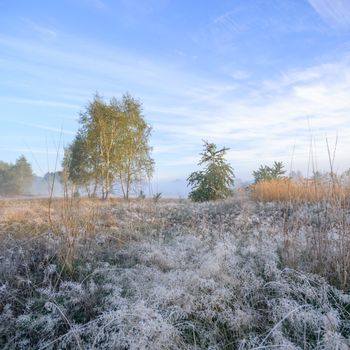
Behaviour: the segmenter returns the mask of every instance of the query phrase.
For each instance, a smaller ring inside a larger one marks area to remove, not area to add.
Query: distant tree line
[[[20,156],[16,161],[15,164],[11,164],[1,161],[0,162],[0,195],[25,195],[30,193],[33,177],[32,167],[24,156]]]
[[[80,128],[73,142],[66,148],[63,163],[63,179],[75,186],[77,190],[82,189],[90,196],[96,196],[100,194],[104,200],[118,187],[124,198],[129,198],[133,186],[151,178],[154,167],[154,162],[150,155],[151,149],[149,142],[151,128],[146,122],[142,113],[142,106],[140,101],[125,93],[121,99],[112,98],[109,102],[104,101],[99,95],[95,95],[93,99],[79,118]]]

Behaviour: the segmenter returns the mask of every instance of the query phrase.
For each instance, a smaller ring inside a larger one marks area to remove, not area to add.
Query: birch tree
[[[147,124],[142,114],[142,108],[141,103],[130,95],[125,94],[119,104],[121,115],[121,123],[120,142],[121,152],[117,152],[116,171],[118,175],[121,188],[124,198],[129,198],[130,192],[133,184],[138,184],[144,179],[149,179],[153,173],[154,165],[154,161],[150,156],[151,148],[148,143],[151,131],[151,129]]]
[[[141,103],[130,95],[126,94],[119,100],[113,97],[108,104],[97,94],[81,115],[79,120],[81,127],[76,138],[67,150],[71,154],[67,155],[69,167],[69,177],[75,184],[81,184],[85,182],[94,183],[94,193],[98,185],[103,199],[108,197],[116,183],[120,185],[124,198],[129,198],[132,184],[151,177],[154,163],[150,156],[151,148],[148,144],[151,130],[143,117]]]

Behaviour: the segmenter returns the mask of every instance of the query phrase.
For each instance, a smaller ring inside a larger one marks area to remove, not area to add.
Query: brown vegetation
[[[349,200],[350,196],[350,186],[341,182],[339,179],[335,178],[331,181],[314,180],[306,179],[291,180],[285,178],[283,179],[277,179],[259,182],[253,186],[253,196],[256,200],[266,202],[277,201],[281,201],[297,203],[314,203],[322,201],[336,201],[344,203],[344,202]]]

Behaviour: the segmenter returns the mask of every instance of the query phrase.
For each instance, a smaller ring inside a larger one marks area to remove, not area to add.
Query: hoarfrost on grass
[[[54,257],[57,244],[43,239],[19,249],[14,245],[2,252],[3,262],[0,268],[0,347],[7,349],[65,349],[69,348],[104,349],[264,349],[272,348],[299,349],[349,349],[350,342],[349,296],[331,286],[321,277],[287,267],[282,260],[281,243],[284,239],[274,224],[280,217],[279,209],[270,204],[237,208],[238,203],[203,205],[172,205],[157,208],[166,219],[162,224],[162,235],[145,235],[121,246],[111,246],[110,241],[101,234],[90,242],[89,253],[84,255],[86,242],[81,243],[82,254],[76,262],[74,274],[60,275],[61,269]],[[116,213],[138,221],[148,214],[132,207],[116,209]],[[299,215],[310,215],[304,209]],[[177,229],[170,230],[176,224]]]

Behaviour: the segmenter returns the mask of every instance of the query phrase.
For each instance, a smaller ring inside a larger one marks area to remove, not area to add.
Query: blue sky
[[[185,194],[184,180],[197,166],[203,138],[229,148],[228,157],[239,179],[250,180],[252,171],[262,164],[268,164],[276,160],[284,161],[287,166],[307,172],[310,154],[310,138],[317,168],[328,171],[326,136],[332,148],[337,136],[336,169],[342,171],[350,167],[350,34],[350,0],[223,0],[219,1],[151,0],[119,0],[0,1],[0,119],[2,131],[0,141],[0,159],[12,162],[23,153],[31,162],[38,175],[54,169],[57,151],[62,156],[62,146],[70,142],[78,128],[77,117],[97,90],[106,98],[121,96],[126,91],[142,100],[146,119],[153,127],[152,142],[156,164],[155,181],[166,194]]]

